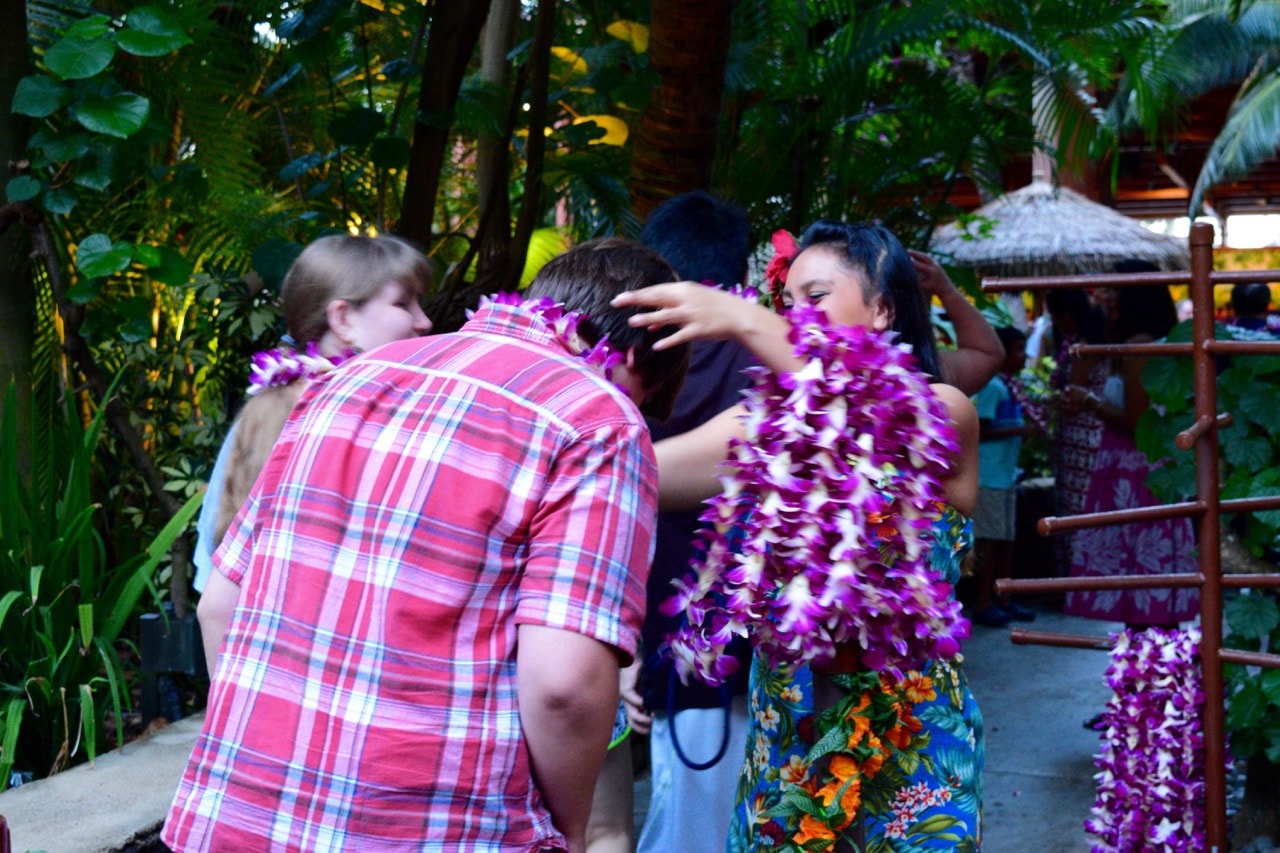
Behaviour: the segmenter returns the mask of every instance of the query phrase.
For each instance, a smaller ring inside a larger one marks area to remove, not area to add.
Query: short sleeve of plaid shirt
[[[643,618],[644,587],[650,562],[654,517],[652,508],[656,499],[647,429],[634,424],[623,427],[602,427],[568,449],[558,459],[540,508],[531,525],[528,557],[521,582],[516,615],[517,624],[537,624],[587,635],[613,646],[630,658],[637,650],[637,627]],[[610,601],[622,606],[604,607]]]

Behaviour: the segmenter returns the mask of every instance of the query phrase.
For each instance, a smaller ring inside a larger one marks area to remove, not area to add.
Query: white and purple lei
[[[309,342],[301,353],[292,348],[281,348],[258,352],[252,356],[248,394],[255,395],[270,387],[287,385],[296,380],[303,379],[310,380],[329,372],[353,355],[355,351],[349,350],[337,356],[325,356],[320,353],[316,342]]]
[[[805,305],[791,310],[791,341],[806,366],[799,372],[777,375],[756,367],[754,388],[747,393],[747,437],[730,445],[733,472],[722,476],[723,490],[704,511],[706,554],[662,610],[687,617],[684,626],[669,639],[676,669],[687,682],[690,675],[719,685],[738,665],[724,650],[734,636],[748,636],[773,664],[831,660],[838,644],[855,643],[864,668],[896,674],[927,659],[953,658],[969,629],[947,583],[930,565],[925,532],[937,518],[958,442],[944,405],[933,393],[906,346],[893,343],[893,334],[831,324],[820,310]]]
[[[1153,627],[1140,631],[1127,629],[1116,636],[1106,680],[1115,692],[1104,713],[1106,727],[1102,752],[1096,758],[1097,798],[1084,828],[1099,840],[1091,849],[1097,853],[1120,851],[1196,851],[1205,850],[1205,770],[1204,737],[1200,721],[1204,701],[1203,680],[1198,661],[1199,629],[1169,630]]]

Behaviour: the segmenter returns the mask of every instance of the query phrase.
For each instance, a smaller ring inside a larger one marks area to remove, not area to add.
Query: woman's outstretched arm
[[[651,327],[676,326],[678,330],[655,344],[654,349],[665,349],[685,342],[699,340],[734,340],[750,351],[762,365],[778,373],[798,370],[804,365],[793,353],[788,339],[789,323],[785,318],[758,304],[740,296],[690,281],[652,286],[619,294],[613,301],[614,306],[644,306],[655,310],[637,314],[630,318],[630,325]]]

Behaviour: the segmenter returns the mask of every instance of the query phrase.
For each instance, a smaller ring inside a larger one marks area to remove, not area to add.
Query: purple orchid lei
[[[554,301],[548,297],[528,298],[516,293],[503,292],[481,297],[476,311],[490,304],[510,306],[535,314],[550,328],[559,342],[570,352],[577,352],[587,365],[599,371],[608,381],[612,382],[614,368],[623,362],[623,355],[612,348],[605,337],[601,337],[594,346],[584,349],[576,348],[572,340],[584,315],[577,311],[566,311],[563,305]],[[465,316],[472,317],[477,312],[468,310]]]
[[[298,379],[313,379],[330,371],[353,355],[354,351],[349,350],[340,355],[330,357],[320,354],[317,343],[309,342],[301,353],[291,348],[281,348],[258,352],[252,356],[248,394],[255,395],[269,387],[286,385]]]
[[[1084,828],[1100,841],[1091,848],[1096,853],[1123,851],[1196,851],[1205,849],[1204,741],[1199,718],[1204,699],[1201,671],[1198,665],[1199,629],[1167,630],[1153,627],[1140,632],[1127,630],[1117,635],[1106,679],[1115,692],[1104,713],[1106,727],[1102,752],[1096,758],[1098,788],[1096,800]]]
[[[947,585],[928,564],[928,548],[922,535],[936,518],[945,493],[942,484],[958,448],[955,430],[906,346],[893,344],[893,334],[832,325],[820,310],[807,305],[792,310],[790,340],[806,366],[798,372],[778,375],[754,367],[756,385],[746,394],[747,438],[729,445],[733,472],[721,477],[724,489],[703,512],[705,557],[693,563],[694,574],[675,583],[678,592],[662,606],[666,614],[684,613],[685,625],[668,639],[675,666],[684,681],[693,675],[710,684],[720,684],[738,665],[724,650],[734,636],[749,636],[772,663],[829,662],[840,644],[856,644],[863,668],[897,675],[926,659],[954,658],[969,627]]]

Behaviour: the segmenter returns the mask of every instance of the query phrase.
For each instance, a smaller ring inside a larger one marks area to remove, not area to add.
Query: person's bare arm
[[[211,572],[204,592],[201,597],[197,606],[197,616],[201,631],[208,671],[212,677],[215,672],[220,649],[227,633],[232,615],[239,597],[240,587],[216,569]]]
[[[804,363],[794,355],[792,346],[787,338],[791,326],[785,318],[756,303],[716,288],[690,282],[678,282],[653,286],[620,294],[612,300],[615,306],[642,306],[655,309],[633,316],[629,321],[630,325],[651,327],[676,326],[679,330],[655,343],[654,349],[664,349],[684,342],[698,340],[735,340],[752,353],[764,367],[779,373],[799,370]]]
[[[585,834],[593,793],[606,753],[618,701],[618,659],[615,650],[597,640],[573,632],[524,623],[518,627],[517,662],[517,691],[520,719],[536,782],[558,829],[565,835],[571,853],[585,851]]]
[[[983,315],[958,289],[940,265],[925,253],[911,249],[909,253],[919,276],[922,289],[929,295],[938,297],[954,328],[957,348],[953,350],[939,350],[939,356],[944,380],[968,395],[976,394],[986,385],[999,369],[1004,359],[1004,348],[994,330]]]
[[[745,415],[744,406],[738,405],[728,409],[694,429],[656,442],[654,448],[658,463],[659,508],[664,511],[696,508],[705,500],[719,493],[721,488],[718,477],[723,472],[719,465],[727,459],[729,440],[746,435],[742,419]]]
[[[637,654],[636,659],[629,665],[620,670],[619,683],[619,693],[631,727],[638,735],[649,735],[652,725],[652,715],[645,706],[643,697],[640,691],[640,682],[642,666],[641,655]]]
[[[930,386],[947,408],[949,418],[957,431],[960,451],[954,463],[951,475],[944,484],[947,502],[963,514],[969,515],[977,501],[978,481],[978,440],[979,430],[977,414],[973,404],[965,394],[953,386],[940,384]]]

